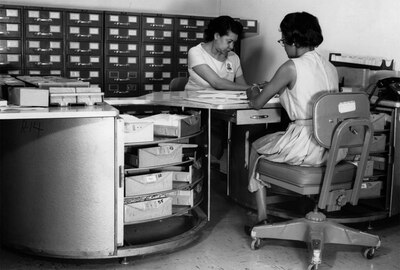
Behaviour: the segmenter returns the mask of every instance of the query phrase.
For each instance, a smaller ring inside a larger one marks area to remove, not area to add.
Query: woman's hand
[[[261,91],[258,85],[255,85],[251,86],[252,87],[246,89],[246,93],[247,97],[248,100],[252,100],[256,98],[260,93]]]

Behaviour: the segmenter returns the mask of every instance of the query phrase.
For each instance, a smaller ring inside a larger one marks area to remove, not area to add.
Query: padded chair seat
[[[260,159],[258,163],[257,171],[259,174],[296,185],[300,187],[303,187],[311,185],[320,185],[323,179],[325,172],[326,167],[311,167],[288,165],[290,164],[272,162],[264,159]],[[356,173],[357,167],[353,164],[345,161],[341,161],[336,165],[332,181],[333,185],[337,184],[352,183]]]

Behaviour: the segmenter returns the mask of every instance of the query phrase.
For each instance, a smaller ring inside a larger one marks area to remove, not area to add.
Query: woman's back
[[[296,82],[292,90],[287,89],[281,94],[280,99],[281,103],[286,110],[291,120],[306,119],[312,119],[312,105],[315,95],[323,91],[338,91],[338,77],[336,68],[328,61],[322,57],[315,51],[310,51],[298,58],[291,59],[295,65],[297,74]]]

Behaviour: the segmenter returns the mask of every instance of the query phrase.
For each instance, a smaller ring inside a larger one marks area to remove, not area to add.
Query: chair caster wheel
[[[252,250],[256,250],[259,249],[261,242],[262,241],[258,238],[255,238],[251,243],[251,248]]]
[[[127,259],[127,257],[122,257],[124,258],[120,259],[120,264],[125,265],[129,265],[129,263]]]
[[[317,270],[318,268],[316,264],[310,264],[307,268],[307,270]]]
[[[363,256],[367,259],[372,259],[374,257],[376,248],[372,247],[368,248],[365,248],[363,252]]]

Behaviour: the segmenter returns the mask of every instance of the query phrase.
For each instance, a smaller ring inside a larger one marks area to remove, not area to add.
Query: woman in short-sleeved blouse
[[[188,53],[188,65],[189,79],[184,90],[202,90],[206,89],[225,90],[246,90],[249,86],[245,80],[243,74],[239,57],[233,50],[235,42],[240,38],[243,27],[239,22],[228,16],[221,16],[211,20],[205,32],[205,41],[191,48]]]

